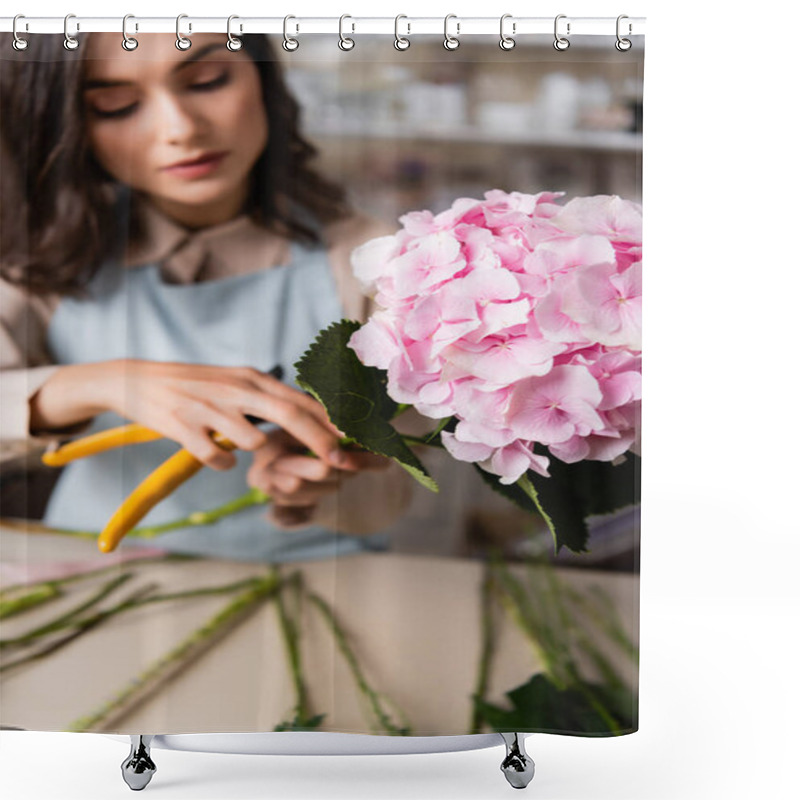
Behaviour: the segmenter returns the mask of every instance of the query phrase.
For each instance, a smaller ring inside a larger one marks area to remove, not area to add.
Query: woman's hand
[[[342,480],[351,478],[363,469],[380,470],[390,467],[391,460],[363,450],[349,453],[356,468],[350,471],[342,471],[319,459],[304,454],[307,448],[288,432],[280,429],[268,433],[266,442],[254,452],[253,462],[247,474],[247,484],[270,495],[272,501],[270,515],[275,522],[288,526],[303,524],[310,520],[321,497],[339,490]]]
[[[276,423],[319,456],[324,463],[344,469],[358,470],[358,461],[337,446],[341,435],[329,420],[323,406],[313,398],[266,373],[247,367],[227,367],[128,359],[66,366],[46,381],[32,400],[32,427],[51,429],[70,424],[105,410],[113,410],[121,416],[155,430],[179,443],[207,466],[220,470],[231,468],[235,463],[235,456],[218,445],[210,438],[213,430],[232,441],[238,449],[253,451],[267,444],[267,435],[244,417],[250,415]]]

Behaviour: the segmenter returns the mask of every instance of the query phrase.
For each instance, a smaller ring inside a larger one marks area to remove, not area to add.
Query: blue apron
[[[126,358],[227,366],[247,366],[266,371],[280,364],[284,371],[283,381],[297,389],[295,364],[322,329],[344,316],[325,250],[292,242],[290,263],[234,277],[189,284],[165,283],[157,263],[128,269],[108,260],[90,282],[88,299],[62,298],[48,329],[48,345],[55,362],[63,365]],[[314,526],[286,531],[266,521],[267,507],[259,504],[207,526],[182,528],[151,539],[125,538],[120,546],[155,545],[169,550],[238,560],[279,562],[312,559],[388,548],[387,535],[351,536]],[[112,450],[70,463],[64,469],[51,496],[43,519],[46,524],[58,527],[99,531],[128,494],[155,468],[180,447],[176,442],[165,439]],[[204,468],[153,509],[139,525],[154,525],[180,519],[191,513],[214,508],[249,491],[246,476],[254,455],[237,449],[235,468],[223,471]],[[85,435],[129,422],[110,411],[98,415]]]

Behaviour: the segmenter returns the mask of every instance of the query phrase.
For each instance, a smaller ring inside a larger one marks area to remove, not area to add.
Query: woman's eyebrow
[[[190,54],[183,60],[173,68],[172,72],[177,73],[188,65],[197,61],[203,58],[211,52],[225,47],[224,43],[211,43]],[[84,81],[83,86],[84,90],[132,85],[133,82],[128,80],[98,79],[91,79]]]
[[[82,87],[84,91],[99,88],[104,88],[133,85],[131,81],[123,80],[93,79],[83,81]]]

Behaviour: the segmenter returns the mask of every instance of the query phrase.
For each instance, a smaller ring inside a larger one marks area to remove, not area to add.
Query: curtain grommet
[[[299,39],[288,36],[287,26],[289,19],[296,19],[296,17],[292,15],[287,15],[284,17],[283,32],[283,40],[282,45],[284,50],[288,52],[293,52],[299,48]],[[299,32],[299,23],[296,27],[296,31]]]
[[[569,39],[559,34],[558,27],[559,20],[568,18],[564,14],[560,14],[555,17],[554,24],[554,35],[555,37],[553,45],[557,51],[562,52],[566,50],[570,45]],[[567,21],[567,36],[570,34],[570,23]]]
[[[515,38],[504,33],[504,23],[507,18],[512,18],[512,14],[503,14],[500,19],[500,34],[499,47],[506,52],[512,49],[516,46]],[[512,21],[512,34],[516,34],[516,23]]]
[[[122,40],[121,45],[123,49],[129,52],[135,50],[138,46],[138,40],[134,37],[129,36],[127,33],[127,21],[130,19],[135,19],[134,14],[127,14],[123,17],[122,26]],[[138,24],[135,24],[135,30],[138,30]]]
[[[191,40],[183,35],[180,30],[180,23],[183,18],[188,18],[188,14],[179,14],[176,19],[176,40],[175,45],[178,50],[185,51],[191,47]],[[189,23],[189,31],[191,34],[191,23]]]
[[[406,51],[411,45],[410,39],[399,36],[399,20],[402,18],[408,19],[406,14],[400,14],[395,17],[395,35],[394,46],[397,51]],[[410,36],[410,23],[407,22],[407,36]]]
[[[12,30],[13,36],[12,45],[15,50],[20,52],[26,50],[29,45],[29,41],[20,37],[17,30],[17,24],[18,20],[27,18],[23,15],[19,14],[14,16],[12,26]],[[27,23],[26,28],[27,30]]]
[[[460,22],[458,22],[456,14],[449,14],[445,16],[444,25],[444,36],[443,45],[446,50],[451,51],[455,50],[460,46],[460,42],[458,38],[449,34],[448,29],[449,19],[454,18],[457,20],[456,25],[456,34],[460,34]]]
[[[232,35],[231,30],[231,24],[233,19],[239,19],[238,15],[229,15],[227,23],[227,35],[228,39],[226,43],[227,49],[232,52],[237,52],[243,47],[243,43],[241,39]],[[240,27],[240,33],[241,31],[241,25]]]
[[[348,14],[340,15],[339,24],[339,37],[338,46],[343,51],[349,51],[353,49],[355,45],[354,39],[349,37],[345,37],[343,31],[343,23],[345,19],[352,19],[352,16]],[[355,32],[355,26],[353,22],[351,32]]]
[[[631,49],[632,43],[630,39],[621,37],[620,30],[620,24],[622,19],[629,19],[628,15],[621,15],[617,17],[616,26],[616,37],[615,48],[621,52],[626,52]],[[630,22],[628,22],[628,35],[631,35],[632,31],[632,26]]]
[[[71,35],[68,30],[69,19],[76,18],[76,14],[67,14],[64,19],[64,40],[63,45],[66,50],[73,51],[77,49],[79,45],[78,39]],[[79,30],[79,24],[76,24],[76,30]]]

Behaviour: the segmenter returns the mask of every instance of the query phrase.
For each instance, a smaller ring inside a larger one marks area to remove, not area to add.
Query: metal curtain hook
[[[12,45],[15,50],[20,51],[26,50],[29,44],[28,40],[21,38],[17,31],[17,21],[20,19],[25,19],[24,15],[19,14],[14,16],[12,26],[13,38]],[[26,24],[26,31],[27,29],[27,22]]]
[[[67,14],[64,19],[64,41],[63,45],[65,49],[72,51],[76,49],[79,45],[78,39],[70,35],[68,29],[68,23],[71,18],[76,18],[76,14]],[[76,29],[79,30],[79,24],[76,24]]]
[[[188,50],[191,46],[191,40],[185,37],[181,34],[180,27],[181,19],[188,18],[188,14],[179,14],[176,19],[176,40],[175,44],[176,48],[182,51]],[[191,23],[189,23],[189,31],[191,34]]]
[[[406,15],[401,14],[396,16],[395,21],[395,37],[394,46],[397,50],[402,51],[408,49],[410,46],[410,39],[399,36],[399,20],[402,18],[408,19]],[[407,22],[408,34],[410,36],[410,23]]]
[[[347,18],[352,19],[351,15],[345,14],[339,18],[339,40],[338,45],[342,51],[347,51],[352,50],[355,44],[354,40],[351,38],[343,36],[343,21]],[[352,32],[355,32],[355,24],[352,22]]]
[[[457,18],[457,15],[453,14],[449,14],[445,16],[444,25],[444,37],[443,46],[450,51],[457,49],[460,45],[460,41],[456,37],[452,36],[448,33],[448,23],[451,18]],[[460,33],[460,22],[457,21],[456,26],[456,34]]]
[[[239,17],[235,15],[228,16],[227,27],[227,32],[228,40],[226,44],[227,49],[232,52],[235,52],[241,49],[243,45],[242,40],[232,35],[231,30],[231,24],[233,19],[239,19]],[[240,33],[243,27],[240,24]]]
[[[296,50],[299,46],[299,40],[288,36],[287,27],[288,20],[292,19],[296,19],[296,17],[292,15],[288,15],[284,17],[283,33],[284,39],[282,45],[285,51],[291,52]],[[296,31],[299,32],[299,24],[296,24]]]
[[[122,48],[128,51],[134,51],[138,46],[138,39],[131,37],[127,34],[127,20],[136,18],[131,14],[127,14],[123,17],[122,28],[122,34],[123,38],[121,44]],[[135,26],[135,30],[138,30],[138,22]]]
[[[626,38],[621,38],[620,31],[620,23],[622,19],[629,19],[627,15],[621,15],[617,17],[616,28],[616,35],[617,41],[615,42],[615,46],[618,51],[624,52],[628,50],[632,47],[632,42]],[[628,24],[628,35],[631,35],[632,31],[632,26],[630,22]]]
[[[558,31],[558,24],[560,19],[567,19],[566,15],[560,14],[555,17],[554,26],[554,33],[555,37],[554,44],[554,48],[559,51],[564,51],[569,47],[570,43],[568,39],[560,35]],[[570,32],[570,23],[567,21],[567,36]]]
[[[504,33],[504,23],[507,18],[511,18],[512,14],[503,14],[500,20],[500,38],[499,45],[502,50],[507,51],[512,49],[515,47],[516,43],[514,39]],[[512,33],[516,35],[516,23],[512,21]]]

